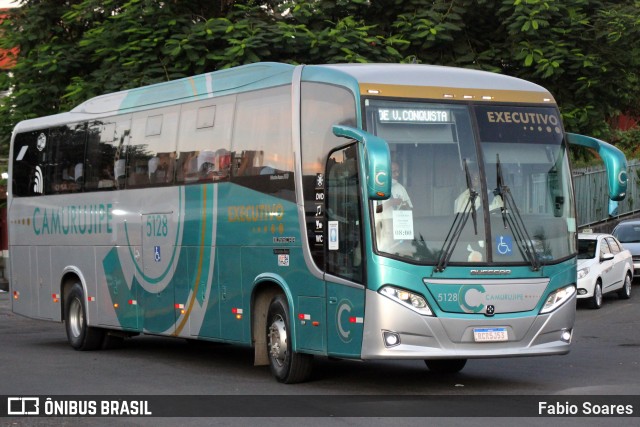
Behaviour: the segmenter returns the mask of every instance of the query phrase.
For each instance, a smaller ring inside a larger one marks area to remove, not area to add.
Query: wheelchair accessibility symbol
[[[497,236],[496,239],[495,246],[497,254],[502,255],[511,255],[513,246],[513,241],[511,236]]]
[[[154,258],[155,262],[160,262],[161,260],[161,253],[160,246],[154,246]]]

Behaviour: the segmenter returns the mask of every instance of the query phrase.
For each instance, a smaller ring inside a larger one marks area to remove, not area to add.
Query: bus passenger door
[[[326,210],[325,246],[326,250],[327,294],[327,329],[329,354],[347,357],[359,357],[361,352],[365,293],[363,282],[363,250],[362,245],[360,189],[356,143],[333,152],[329,157],[326,169],[326,192],[325,196]]]

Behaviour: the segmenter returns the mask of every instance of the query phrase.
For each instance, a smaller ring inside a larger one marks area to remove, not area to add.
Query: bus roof
[[[445,98],[476,99],[529,102],[555,102],[549,92],[540,86],[524,80],[495,73],[469,69],[417,64],[331,64],[305,66],[303,80],[308,81],[337,82],[341,81],[364,95],[397,96],[412,98],[440,99]],[[69,112],[23,121],[16,126],[16,131],[22,131],[60,124],[94,119],[119,113],[131,112],[180,103],[186,100],[195,100],[232,93],[291,83],[295,65],[265,62],[247,65],[103,95],[92,98],[78,105]]]
[[[554,98],[548,90],[532,82],[501,74],[479,70],[432,65],[412,64],[336,64],[330,65],[308,66],[320,69],[328,69],[349,75],[357,81],[362,95],[397,96],[411,98],[503,101],[508,102],[555,103]]]

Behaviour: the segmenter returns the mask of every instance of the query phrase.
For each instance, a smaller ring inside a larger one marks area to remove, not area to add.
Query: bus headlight
[[[429,307],[424,297],[421,295],[402,289],[391,286],[384,286],[380,291],[381,294],[423,315],[433,316],[433,312]]]
[[[576,287],[574,285],[570,285],[563,288],[561,288],[551,293],[548,297],[543,307],[540,312],[542,314],[550,312],[554,310],[564,303],[574,295],[576,291]]]
[[[587,276],[589,272],[589,268],[587,267],[584,268],[579,270],[578,270],[577,274],[577,278],[580,279],[581,279]]]

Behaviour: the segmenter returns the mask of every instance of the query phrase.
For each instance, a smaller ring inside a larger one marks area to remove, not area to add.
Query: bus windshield
[[[558,111],[554,107],[413,102],[370,99],[365,101],[368,130],[389,142],[392,162],[392,194],[389,200],[372,202],[376,251],[381,254],[419,264],[436,265],[440,271],[450,264],[475,264],[481,263],[529,265],[535,270],[541,265],[560,260],[575,254],[575,217],[567,151]]]

